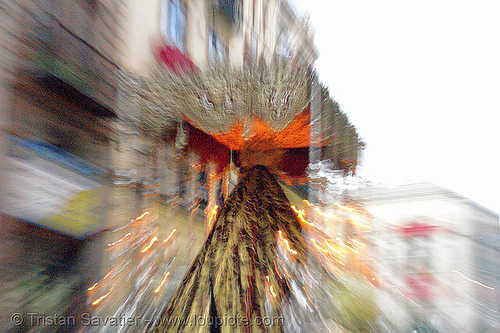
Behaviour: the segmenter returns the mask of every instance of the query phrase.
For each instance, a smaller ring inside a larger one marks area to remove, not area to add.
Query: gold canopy
[[[252,121],[257,120],[266,124],[275,132],[282,132],[305,110],[309,103],[309,71],[307,67],[291,63],[274,63],[268,66],[262,65],[244,69],[236,69],[222,64],[204,71],[193,73],[182,72],[178,74],[166,67],[155,71],[149,78],[133,73],[122,76],[122,80],[126,93],[126,107],[140,110],[140,123],[149,135],[158,136],[174,123],[185,120],[209,135],[218,135],[229,134],[234,127],[243,127],[242,134],[245,139],[252,135]],[[309,138],[303,138],[308,142]]]

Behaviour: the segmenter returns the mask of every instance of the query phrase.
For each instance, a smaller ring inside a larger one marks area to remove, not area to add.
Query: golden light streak
[[[343,266],[345,266],[345,263],[342,262],[337,259],[338,258],[332,257],[336,262]]]
[[[270,292],[272,293],[273,297],[277,297],[277,294],[273,291],[273,287],[274,286],[270,285]]]
[[[304,199],[303,202],[307,204],[309,206],[315,206],[307,200]]]
[[[291,205],[292,210],[296,213],[302,215],[306,214],[305,213],[305,211],[304,210],[300,210],[298,209],[293,205]]]
[[[307,297],[313,306],[316,307],[315,303],[313,302],[309,295],[305,286],[303,286],[303,288]]]
[[[270,285],[270,292],[272,293],[273,297],[277,297],[277,294],[274,292],[273,287],[274,286]],[[270,281],[269,274],[268,276],[267,274],[266,278],[269,283]]]
[[[348,220],[353,224],[359,226],[363,228],[369,229],[371,227],[358,222],[356,222],[353,220],[349,218],[346,220]]]
[[[316,248],[325,253],[329,253],[329,251],[323,248],[317,244],[315,239],[314,238],[310,238]]]
[[[327,215],[322,212],[317,206],[316,208],[315,206],[314,211],[316,211],[319,215],[324,216],[326,217]]]
[[[317,207],[313,209],[315,210],[313,211],[315,211],[320,215],[324,217],[338,219],[340,218],[338,217],[333,213],[328,214],[324,213]]]
[[[454,270],[451,271],[459,274],[466,279],[483,287],[491,290],[495,290],[495,288],[493,287],[488,286],[481,283],[477,281],[471,279],[465,276],[465,275],[458,271]]]
[[[337,202],[336,202],[333,204],[340,208],[346,210],[351,211],[355,211],[356,209],[346,206],[344,206]]]
[[[109,292],[106,294],[102,296],[93,302],[92,305],[97,305],[99,303],[108,296],[110,295],[113,289],[112,287]]]
[[[148,246],[142,250],[140,251],[143,253],[144,253],[151,248],[151,247],[154,243],[155,242],[157,241],[157,237],[154,237],[150,242]]]
[[[355,239],[351,239],[351,241],[361,246],[366,247],[367,245]]]
[[[130,232],[125,235],[125,236],[118,240],[110,244],[108,244],[108,248],[109,247],[113,246],[122,241],[126,238],[132,234]]]
[[[205,213],[207,217],[206,222],[206,230],[207,236],[210,231],[212,227],[215,222],[216,214],[217,216],[217,211],[219,207],[220,206],[216,205],[207,213],[206,209],[205,212]],[[208,208],[209,207],[205,208],[208,209]]]
[[[335,253],[340,254],[343,252],[337,249],[329,243],[329,240],[327,240],[324,242],[328,245],[327,246],[331,248]]]
[[[351,247],[352,246],[345,245],[345,247],[352,251],[356,253],[359,253],[359,250],[357,250]]]
[[[314,224],[306,220],[302,215],[298,215],[299,220],[303,223],[311,226],[314,226]]]
[[[220,206],[216,205],[215,205],[212,210],[211,210],[209,214],[212,215],[216,215],[217,213],[218,207]]]
[[[287,239],[282,236],[282,234],[281,230],[277,231],[279,232],[279,236],[284,242],[289,252],[295,255],[298,253],[298,252],[290,247],[289,242]]]
[[[208,220],[209,226],[212,222],[212,221],[216,215],[217,213],[217,211],[219,207],[218,205],[215,205],[210,211],[208,214]]]
[[[149,211],[145,211],[143,214],[136,218],[136,220],[138,220],[142,219],[145,215],[149,215],[150,214]]]
[[[340,238],[336,238],[336,239],[338,242],[338,243],[354,252],[358,253],[359,251],[354,249],[354,248],[351,247],[344,243]]]
[[[165,282],[170,273],[171,272],[167,272],[163,279],[162,280],[160,284],[155,290],[155,291],[153,292],[158,293],[161,288]]]
[[[90,291],[94,289],[95,289],[96,286],[101,282],[105,280],[109,277],[109,275],[113,273],[113,271],[111,271],[99,282],[94,284],[92,287],[88,288],[88,291]]]
[[[297,251],[291,248],[287,239],[284,239],[284,241],[288,249],[288,251],[295,255],[298,253]]]
[[[173,235],[177,230],[175,229],[173,229],[171,233],[169,235],[163,242],[164,243],[166,243]]]
[[[200,203],[199,203],[191,210],[190,215],[191,216],[193,216],[195,212],[196,212],[200,205]]]

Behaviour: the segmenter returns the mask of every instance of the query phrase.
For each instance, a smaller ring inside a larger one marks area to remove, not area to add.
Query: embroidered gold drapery
[[[167,68],[157,69],[148,77],[133,72],[122,76],[122,86],[126,90],[124,107],[139,110],[139,119],[143,129],[151,136],[161,136],[165,129],[182,120],[186,120],[206,133],[213,135],[229,133],[234,126],[243,126],[243,135],[246,139],[250,136],[252,119],[257,118],[266,123],[276,132],[282,132],[309,105],[309,71],[307,67],[291,63],[275,63],[268,65],[254,66],[250,68],[240,69],[231,68],[227,65],[218,65],[207,70],[194,73],[182,72],[178,74]]]

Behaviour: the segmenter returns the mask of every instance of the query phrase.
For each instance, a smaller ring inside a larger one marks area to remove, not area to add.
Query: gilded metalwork
[[[276,133],[283,130],[309,105],[308,78],[309,73],[306,67],[291,63],[275,63],[270,65],[243,69],[232,68],[227,65],[218,65],[208,70],[195,73],[185,73],[177,74],[167,68],[157,69],[148,78],[137,74],[128,74],[123,77],[122,81],[127,93],[128,100],[123,108],[138,108],[140,121],[146,132],[153,136],[162,135],[164,129],[183,119],[187,119],[208,134],[227,134],[235,124],[250,126],[252,117],[258,117],[265,121]]]

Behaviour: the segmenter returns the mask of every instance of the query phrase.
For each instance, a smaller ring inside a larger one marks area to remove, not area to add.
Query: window
[[[165,0],[164,11],[164,21],[163,32],[166,38],[168,43],[176,47],[181,51],[184,52],[185,37],[186,23],[186,8],[183,0]]]

